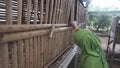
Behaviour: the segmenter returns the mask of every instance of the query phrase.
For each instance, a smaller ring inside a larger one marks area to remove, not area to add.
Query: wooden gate
[[[68,49],[73,45],[72,34],[73,31],[72,30],[69,26],[68,28],[68,23],[73,21],[76,20],[80,22],[85,20],[80,16],[84,16],[84,9],[83,7],[78,0],[4,0],[0,0],[0,68],[47,68],[60,56]],[[50,34],[53,26],[55,26],[53,34],[51,38],[50,39]],[[75,2],[77,5],[77,7],[75,10]]]

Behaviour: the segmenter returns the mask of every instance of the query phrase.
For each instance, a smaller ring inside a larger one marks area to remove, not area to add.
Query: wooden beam
[[[44,35],[49,33],[51,31],[48,29],[43,29],[45,30],[41,30],[31,31],[23,32],[13,33],[1,34],[2,36],[2,38],[0,38],[1,41],[0,42],[1,43],[12,41],[17,40],[28,38],[36,36],[39,36]],[[61,28],[57,28],[56,27],[55,32],[58,32],[71,29],[70,27],[63,27]]]
[[[37,25],[0,25],[0,33],[9,32],[22,31],[33,30],[42,29],[49,28],[53,26],[57,27],[61,27],[68,26],[67,24],[39,24],[41,25],[35,24]]]

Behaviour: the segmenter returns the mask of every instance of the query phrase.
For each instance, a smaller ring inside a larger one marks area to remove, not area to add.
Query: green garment
[[[89,30],[87,29],[79,29],[74,35],[74,39],[76,43],[80,48],[81,46],[82,52],[80,58],[80,68],[108,68],[108,64],[107,64],[105,56],[103,51],[101,47],[101,43],[98,37],[93,33]]]

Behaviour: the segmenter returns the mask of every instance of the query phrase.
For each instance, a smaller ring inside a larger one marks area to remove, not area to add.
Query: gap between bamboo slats
[[[0,25],[0,33],[9,32],[22,31],[33,30],[42,29],[51,28],[52,26],[59,27],[64,27],[69,25],[67,24],[39,24],[41,25],[35,24],[37,25]]]

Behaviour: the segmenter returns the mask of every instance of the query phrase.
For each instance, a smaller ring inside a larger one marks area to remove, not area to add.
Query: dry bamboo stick
[[[12,41],[17,40],[28,38],[36,36],[40,36],[43,35],[48,34],[50,30],[48,29],[44,30],[40,30],[34,31],[23,32],[15,33],[6,34],[3,34],[3,37],[1,38],[0,39],[1,40],[0,43]],[[57,28],[56,27],[55,32],[58,32],[71,29],[70,27],[63,27],[61,28]]]
[[[43,22],[43,12],[44,8],[43,10],[44,6],[44,0],[41,0],[40,12],[40,24],[44,23]]]
[[[64,53],[70,48],[70,46],[68,47],[58,55],[51,61],[43,68],[49,68],[50,65],[54,62]]]
[[[30,40],[29,39],[25,39],[25,68],[30,68],[29,65],[30,65],[29,60],[29,48]]]
[[[1,58],[0,63],[1,63],[0,66],[2,68],[8,68],[9,65],[8,60],[9,56],[8,58],[8,44],[6,43],[2,44],[0,44],[0,60]]]
[[[38,0],[34,0],[34,24],[37,24],[37,20],[38,8]]]
[[[18,18],[17,16],[18,24],[21,24],[22,18],[22,0],[18,0],[18,16],[17,14]]]
[[[12,0],[6,0],[6,24],[12,24]]]
[[[53,26],[57,27],[61,27],[68,26],[67,24],[42,24],[38,25],[0,25],[0,33],[6,32],[10,32],[21,31],[33,30],[40,29],[51,28]]]
[[[33,67],[36,68],[37,68],[37,37],[34,37],[34,41],[32,42],[34,42],[33,49],[34,47],[33,51],[34,49],[33,54],[33,63],[34,63]]]
[[[49,6],[50,2],[49,4],[50,0],[46,0],[46,8],[45,15],[46,13],[45,18],[45,24],[49,23],[48,22],[48,16],[49,12],[48,14],[49,10]]]
[[[31,9],[31,0],[27,0],[27,24],[31,23],[30,22]]]
[[[15,41],[12,46],[12,68],[18,68],[18,64],[17,53],[17,43]]]
[[[18,43],[18,68],[24,68],[24,61],[23,48],[23,40],[19,40]]]
[[[29,39],[30,43],[29,41],[30,45],[29,52],[30,50],[29,54],[30,58],[29,57],[30,66],[28,67],[33,68],[34,68],[33,65],[33,39],[31,38]]]

